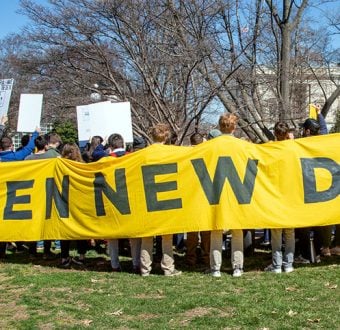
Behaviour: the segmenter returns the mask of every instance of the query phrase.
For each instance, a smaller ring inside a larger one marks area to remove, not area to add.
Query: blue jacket
[[[32,135],[32,136],[28,144],[20,150],[18,151],[11,151],[13,150],[5,151],[1,151],[0,154],[0,161],[2,162],[15,161],[23,160],[34,151],[35,147],[35,140],[39,135],[39,133],[35,131]]]
[[[326,122],[322,114],[320,112],[318,115],[318,121],[320,125],[320,135],[323,135],[328,134],[328,130],[327,127]]]

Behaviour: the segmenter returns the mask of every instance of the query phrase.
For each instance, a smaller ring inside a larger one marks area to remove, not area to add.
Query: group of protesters
[[[78,162],[95,162],[104,157],[122,157],[132,152],[137,152],[148,145],[143,137],[135,137],[131,148],[127,151],[123,136],[117,133],[111,134],[107,140],[100,136],[93,136],[82,152],[76,143],[67,143],[63,145],[60,136],[53,132],[42,136],[38,127],[30,138],[22,138],[22,145],[19,150],[14,151],[13,141],[10,137],[1,134],[0,147],[0,162],[47,159],[60,157]],[[294,271],[294,263],[301,263],[320,262],[322,257],[329,257],[333,255],[340,256],[340,225],[336,225],[334,240],[332,241],[332,226],[292,229],[271,229],[272,263],[263,271],[277,273]],[[161,258],[160,265],[165,276],[180,276],[182,272],[175,267],[173,234],[156,237],[146,237],[129,239],[133,272],[142,276],[149,276],[152,271],[153,258],[155,245],[161,250]],[[224,231],[220,230],[187,233],[185,258],[188,266],[193,268],[200,260],[206,268],[206,273],[214,277],[221,277],[222,251]],[[195,132],[190,137],[190,143],[193,147],[205,141],[223,135],[233,136],[237,126],[238,118],[235,114],[225,113],[219,117],[218,126],[206,134]],[[244,229],[230,230],[231,238],[231,254],[232,276],[239,277],[243,275],[244,261]],[[79,265],[85,265],[88,242],[84,240],[76,240],[78,255],[75,259],[70,257],[70,240],[60,240],[60,267],[67,268],[73,263]],[[317,119],[308,118],[302,125],[303,137],[313,136],[327,133],[327,128],[320,112]],[[110,262],[110,271],[121,273],[119,239],[109,239],[105,241]],[[150,130],[150,137],[155,144],[170,144],[172,135],[169,126],[163,122],[153,126]],[[55,254],[51,253],[51,241],[26,243],[31,260],[37,257],[37,248],[43,244],[44,258],[55,258]],[[277,122],[274,127],[275,140],[280,141],[292,138],[291,131],[287,123],[283,122]],[[6,247],[10,247],[11,243],[1,242],[0,247],[0,258],[6,258]],[[24,242],[15,242],[17,248],[23,246]],[[311,253],[311,241],[315,254]],[[2,119],[0,130],[3,128],[4,120]],[[97,243],[92,239],[91,244]],[[196,254],[200,250],[200,257]]]

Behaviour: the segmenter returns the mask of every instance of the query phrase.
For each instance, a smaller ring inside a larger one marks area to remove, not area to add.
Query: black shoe
[[[66,268],[70,267],[72,260],[69,256],[68,258],[64,259],[65,260],[61,262],[60,267],[65,268]]]
[[[77,265],[80,266],[85,266],[85,259],[79,259],[79,257],[74,257],[73,259],[72,257],[72,262]]]

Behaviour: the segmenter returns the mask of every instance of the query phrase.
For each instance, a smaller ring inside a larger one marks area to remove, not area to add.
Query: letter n
[[[47,178],[46,183],[46,214],[45,218],[50,220],[51,216],[52,204],[52,199],[54,200],[56,207],[61,218],[69,218],[69,176],[64,176],[62,183],[62,192],[61,195],[56,184],[54,178]]]
[[[106,215],[103,199],[103,193],[118,210],[122,215],[130,214],[130,208],[126,183],[125,169],[116,169],[115,173],[116,191],[111,188],[106,181],[102,173],[96,173],[95,176],[94,186],[95,194],[95,202],[96,212],[97,216],[102,216]]]

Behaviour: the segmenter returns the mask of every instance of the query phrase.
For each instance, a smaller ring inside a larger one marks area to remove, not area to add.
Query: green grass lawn
[[[0,329],[77,329],[82,328],[105,329],[173,329],[177,328],[200,329],[340,329],[340,299],[339,290],[340,268],[340,257],[323,258],[321,264],[296,267],[294,273],[284,274],[263,273],[262,269],[270,262],[270,252],[257,250],[253,257],[245,259],[246,270],[242,278],[231,278],[230,260],[225,255],[222,278],[213,278],[202,273],[202,269],[190,269],[185,266],[183,255],[176,255],[177,268],[183,270],[182,276],[174,277],[163,277],[157,263],[155,266],[155,275],[144,278],[130,273],[131,267],[129,258],[122,258],[123,273],[110,273],[107,257],[90,251],[86,268],[76,267],[69,269],[58,269],[59,260],[45,261],[41,259],[28,262],[27,255],[19,254],[9,255],[6,261],[0,264]]]

